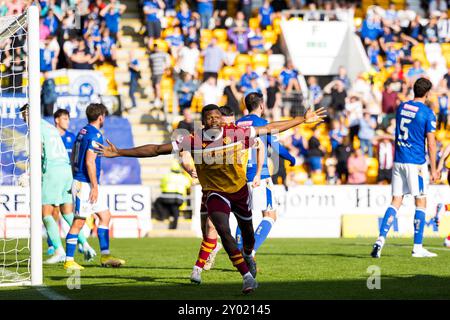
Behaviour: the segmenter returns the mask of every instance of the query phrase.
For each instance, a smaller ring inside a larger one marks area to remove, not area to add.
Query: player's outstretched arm
[[[99,153],[108,158],[121,157],[133,157],[138,158],[151,157],[155,157],[161,155],[167,154],[171,154],[173,150],[173,147],[171,143],[158,145],[150,144],[128,149],[119,149],[112,143],[107,139],[108,146],[106,146],[99,144],[96,150]]]
[[[430,178],[431,182],[433,182],[439,179],[436,168],[436,142],[435,133],[433,132],[428,132],[427,135],[427,140],[429,157],[431,170],[431,174]]]
[[[450,155],[450,143],[444,150],[439,162],[437,169],[438,174],[440,175],[440,173],[443,169],[445,162]]]
[[[282,132],[294,127],[303,123],[318,123],[323,121],[327,114],[325,108],[320,108],[314,111],[310,107],[307,111],[304,116],[299,116],[294,118],[290,120],[273,122],[261,127],[254,127],[255,131],[256,131],[256,135],[262,135],[266,134]]]

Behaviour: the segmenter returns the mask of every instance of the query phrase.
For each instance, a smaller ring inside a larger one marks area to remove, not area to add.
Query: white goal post
[[[40,60],[39,17],[39,9],[33,4],[21,15],[0,17],[0,182],[0,247],[0,286],[29,285],[38,286],[43,284],[42,257],[42,224],[41,201],[41,145]],[[3,201],[10,198],[7,191],[15,188],[22,188],[27,200],[21,212],[10,212],[11,205]],[[27,103],[29,104],[29,122],[28,126],[22,121],[19,109]],[[24,229],[23,237],[15,237],[8,234],[8,225]],[[14,222],[8,221],[9,217]]]

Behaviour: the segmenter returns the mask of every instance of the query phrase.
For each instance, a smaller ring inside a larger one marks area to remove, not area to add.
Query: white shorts
[[[250,199],[251,197],[251,204],[252,210],[259,211],[275,211],[278,207],[274,200],[273,193],[273,184],[271,178],[261,179],[260,186],[256,187],[257,188],[252,187],[252,182],[248,182],[249,189],[251,194]]]
[[[75,206],[75,211],[74,216],[82,218],[88,218],[91,214],[106,211],[108,210],[107,199],[106,194],[103,189],[99,184],[98,189],[98,200],[94,203],[89,203],[89,197],[91,189],[90,183],[82,182],[77,180],[73,180],[72,188],[72,192],[73,202]]]
[[[415,197],[425,197],[427,194],[429,179],[428,167],[427,162],[421,165],[411,164],[394,163],[392,175],[392,192],[393,196],[401,196],[405,195],[410,194]]]

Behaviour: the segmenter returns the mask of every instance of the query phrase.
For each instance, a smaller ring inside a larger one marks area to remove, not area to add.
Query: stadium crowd
[[[393,3],[386,9],[370,5],[362,18],[354,18],[356,30],[366,48],[371,67],[371,71],[362,73],[352,82],[348,76],[345,67],[340,67],[337,75],[324,85],[324,80],[314,76],[304,77],[284,55],[280,43],[280,20],[291,18],[285,9],[305,9],[304,20],[341,20],[340,12],[358,10],[354,1],[262,1],[260,6],[255,6],[256,0],[239,0],[236,14],[232,14],[228,2],[207,0],[185,1],[139,0],[143,27],[140,32],[145,36],[154,95],[151,103],[157,108],[167,103],[185,117],[179,124],[192,128],[192,113],[198,113],[203,105],[211,103],[230,106],[238,117],[247,113],[242,101],[247,92],[258,91],[263,94],[267,105],[266,116],[269,120],[277,120],[303,113],[305,106],[327,107],[330,115],[328,122],[313,128],[298,128],[279,138],[302,165],[294,167],[286,166],[282,163],[274,168],[274,181],[288,185],[300,183],[332,184],[345,183],[388,183],[393,164],[393,118],[399,102],[412,97],[412,83],[420,76],[429,77],[433,84],[433,95],[430,102],[438,117],[438,141],[447,144],[450,137],[446,136],[449,102],[450,74],[450,22],[445,1],[431,1],[425,9],[424,17],[411,9],[397,10]],[[117,46],[120,41],[120,19],[127,7],[116,0],[41,0],[41,70],[45,76],[46,72],[60,68],[93,69],[96,64],[108,63],[115,64]],[[130,53],[130,96],[134,107],[140,72],[137,59]],[[0,15],[18,14],[32,1],[22,0],[0,1]],[[23,52],[12,54],[6,49],[1,58],[2,64],[9,70],[23,67]],[[42,88],[52,93],[52,81],[47,79]]]
[[[438,115],[438,139],[442,142],[445,138],[449,106],[448,95],[450,83],[449,55],[450,23],[442,0],[438,6],[432,1],[426,9],[426,17],[411,10],[397,10],[392,2],[387,9],[370,5],[363,19],[355,19],[356,31],[365,45],[372,69],[359,75],[354,81],[350,80],[344,67],[340,67],[338,74],[328,84],[321,86],[317,77],[303,77],[282,52],[279,44],[280,20],[290,18],[283,9],[295,8],[309,10],[302,18],[306,20],[338,20],[340,10],[355,10],[355,3],[329,1],[294,4],[281,1],[264,1],[253,15],[248,10],[249,1],[240,1],[237,13],[231,17],[226,9],[227,2],[203,0],[194,5],[183,1],[177,6],[161,1],[142,1],[142,10],[145,21],[156,107],[175,93],[179,112],[186,118],[180,124],[192,123],[191,111],[198,112],[202,106],[210,103],[230,105],[238,117],[247,112],[242,102],[244,95],[257,90],[264,95],[267,107],[266,115],[269,120],[276,120],[302,112],[304,105],[327,106],[330,116],[328,123],[314,128],[299,128],[280,139],[304,165],[292,168],[281,164],[274,172],[274,182],[290,185],[299,183],[340,184],[389,183],[393,164],[393,133],[395,128],[394,115],[399,102],[412,98],[412,84],[420,75],[430,78],[434,85],[431,105]],[[328,13],[318,9],[333,10]]]

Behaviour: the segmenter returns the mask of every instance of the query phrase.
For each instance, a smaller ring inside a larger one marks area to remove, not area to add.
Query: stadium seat
[[[154,42],[162,51],[167,52],[169,51],[169,46],[167,42],[165,40],[161,39],[156,39]]]
[[[194,95],[194,96],[191,102],[191,111],[197,113],[201,112],[203,105],[202,97],[198,95]]]
[[[249,19],[249,28],[253,30],[254,30],[260,26],[260,22],[258,17],[253,17]]]
[[[367,158],[367,166],[368,164],[367,175],[368,183],[376,183],[378,175],[378,160],[375,158]]]
[[[213,36],[218,39],[216,40],[219,42],[225,42],[227,39],[227,30],[225,29],[216,29],[214,30],[213,31]]]
[[[230,76],[238,74],[237,73],[237,71],[235,67],[230,66],[226,66],[222,68],[219,73],[219,77],[220,79],[229,80],[230,78]]]
[[[238,54],[235,60],[235,65],[246,65],[251,64],[252,60],[250,56],[251,55],[245,54]]]
[[[252,61],[253,69],[261,68],[262,67],[266,69],[267,68],[269,64],[268,62],[268,58],[267,54],[259,53],[254,55],[253,54]]]
[[[274,44],[277,42],[277,34],[273,31],[268,30],[264,30],[263,32],[262,30],[262,35],[264,39],[265,43],[269,43],[273,45]]]
[[[273,29],[277,35],[281,34],[281,18],[275,18],[273,21]]]
[[[174,30],[173,28],[166,28],[168,29],[164,29],[162,32],[162,36],[164,39],[173,34]]]
[[[212,30],[206,29],[201,29],[200,36],[200,40],[203,41],[210,41],[212,39],[213,35],[213,34]]]
[[[319,173],[312,173],[311,175],[311,179],[313,183],[313,184],[318,185],[325,185],[326,183],[326,177],[325,173],[321,172]]]
[[[220,41],[222,42],[218,42],[217,45],[218,46],[221,48],[225,51],[229,50],[228,49],[228,42],[226,41]]]

